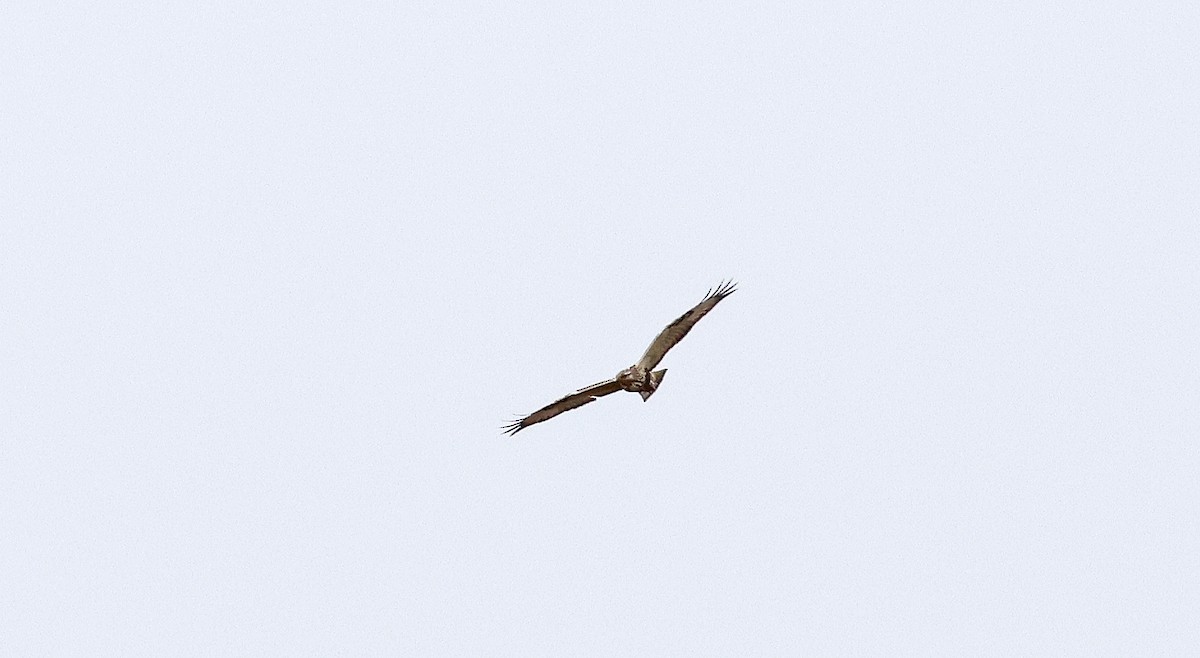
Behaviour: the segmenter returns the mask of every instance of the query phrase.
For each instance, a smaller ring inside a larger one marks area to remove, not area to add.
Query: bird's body
[[[635,364],[620,371],[614,379],[620,385],[622,390],[640,393],[644,401],[648,400],[658,386],[666,372],[666,369],[652,372]]]
[[[582,406],[604,396],[621,390],[639,393],[644,401],[648,400],[659,387],[667,370],[653,370],[669,350],[683,338],[697,322],[723,299],[736,291],[735,284],[727,282],[710,291],[701,302],[663,329],[650,345],[639,361],[622,370],[613,378],[579,390],[531,414],[507,424],[503,429],[511,435],[533,424],[544,421],[565,411]]]

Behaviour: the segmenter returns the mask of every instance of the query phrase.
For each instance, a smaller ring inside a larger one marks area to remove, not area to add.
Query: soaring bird
[[[507,424],[501,428],[511,436],[529,426],[549,419],[566,411],[577,408],[594,401],[600,397],[622,390],[639,393],[646,402],[657,389],[667,370],[651,371],[659,364],[670,349],[683,339],[693,326],[722,300],[736,291],[736,284],[730,280],[710,289],[702,301],[665,327],[652,342],[638,362],[620,371],[611,379],[583,388],[552,403],[528,415]]]

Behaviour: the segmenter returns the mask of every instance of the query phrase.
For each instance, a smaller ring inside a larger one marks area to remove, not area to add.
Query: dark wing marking
[[[513,421],[502,427],[506,434],[512,435],[529,426],[549,419],[568,410],[574,409],[594,401],[598,398],[622,390],[615,378],[581,389],[550,404],[522,418]]]
[[[670,349],[683,339],[696,323],[723,299],[736,291],[736,284],[730,281],[721,283],[714,289],[710,289],[702,301],[664,328],[652,342],[637,364],[638,367],[648,370],[654,368],[663,358]]]

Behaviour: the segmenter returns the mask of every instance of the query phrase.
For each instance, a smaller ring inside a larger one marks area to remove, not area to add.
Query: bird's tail
[[[649,377],[651,386],[650,390],[640,392],[643,401],[647,401],[652,394],[656,391],[659,384],[665,376],[667,369],[660,370],[651,372]]]

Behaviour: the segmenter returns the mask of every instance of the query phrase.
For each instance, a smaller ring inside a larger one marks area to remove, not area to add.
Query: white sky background
[[[7,655],[1175,655],[1200,652],[1200,48],[1197,4],[1017,3],[965,10],[960,3],[829,3],[816,4],[480,3],[6,3],[0,14],[0,653]],[[633,363],[657,331],[727,276],[741,285],[664,360],[671,372],[652,401],[618,394],[508,438],[499,425]]]

